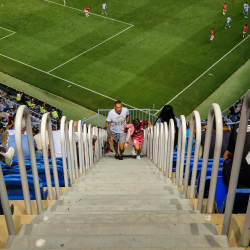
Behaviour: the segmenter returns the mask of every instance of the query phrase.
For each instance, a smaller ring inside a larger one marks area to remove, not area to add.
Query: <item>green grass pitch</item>
[[[227,1],[228,9],[226,16],[222,16],[222,6],[225,1],[211,0],[202,2],[195,0],[159,0],[151,1],[147,0],[107,1],[107,10],[108,16],[101,15],[103,2],[98,0],[66,0],[66,8],[62,0],[51,0],[52,2],[41,0],[0,0],[0,71],[70,100],[93,110],[100,108],[112,108],[114,99],[118,99],[127,104],[137,108],[152,108],[153,102],[157,110],[176,96],[171,103],[177,115],[183,114],[187,115],[205,99],[242,65],[249,59],[250,53],[249,47],[250,39],[246,38],[243,43],[242,28],[249,20],[243,18],[242,10],[244,1],[234,0]],[[232,19],[231,28],[225,30],[226,18],[230,14]],[[83,11],[85,7],[91,7],[90,15],[87,19]],[[214,28],[214,43],[209,42],[211,28]],[[195,80],[191,86],[177,97],[179,93]],[[201,75],[214,64],[209,71]],[[227,53],[229,54],[222,58]]]

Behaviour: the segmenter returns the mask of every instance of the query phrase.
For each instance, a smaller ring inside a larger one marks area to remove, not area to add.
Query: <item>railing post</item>
[[[65,187],[72,186],[72,171],[70,154],[69,143],[69,137],[67,121],[66,115],[61,118],[61,127],[60,132],[61,146],[62,156],[64,175]],[[66,157],[65,146],[66,144],[67,157],[67,163],[66,164]],[[67,169],[67,164],[68,163],[68,172]],[[69,184],[68,181],[68,176],[69,178]],[[66,139],[66,143],[65,142]]]
[[[9,235],[16,235],[14,225],[10,209],[9,202],[9,201],[6,188],[3,174],[1,164],[0,162],[0,198],[4,214],[8,230]]]
[[[85,172],[84,159],[83,142],[83,134],[81,120],[79,120],[78,123],[78,142],[79,158],[79,163],[80,173],[81,173]]]
[[[150,128],[150,160],[153,161],[153,149],[154,135],[154,129],[152,128]]]
[[[153,162],[158,168],[158,160],[157,162],[158,158],[159,142],[159,124],[157,123],[154,127],[154,134],[153,149]]]
[[[42,213],[42,208],[40,188],[37,168],[35,152],[31,124],[29,112],[28,108],[24,105],[21,105],[17,111],[17,113],[15,123],[15,141],[20,172],[23,192],[26,210],[27,214],[31,214],[32,212],[30,200],[30,196],[27,178],[26,168],[25,165],[22,145],[21,130],[21,125],[23,117],[23,115],[26,123],[26,127],[28,143],[31,163],[34,186],[37,205],[38,214]]]
[[[239,127],[236,143],[235,148],[234,157],[232,165],[232,170],[231,172],[229,185],[226,203],[224,218],[222,230],[222,235],[228,235],[231,218],[231,214],[232,214],[235,197],[236,190],[238,182],[239,175],[242,158],[243,151],[245,144],[246,133],[248,125],[248,121],[250,112],[250,91],[249,89],[245,96],[243,104],[242,109]],[[245,231],[243,231],[244,241],[245,243],[245,235],[248,233]],[[249,219],[246,223],[249,225]],[[249,231],[249,228],[244,229]],[[250,215],[247,215],[247,219],[248,217]],[[248,209],[249,211],[249,207],[248,205]]]
[[[185,153],[186,135],[186,125],[185,118],[182,114],[180,117],[179,123],[178,138],[177,154],[176,173],[176,181],[177,185],[182,185],[183,179],[184,160]]]
[[[167,158],[168,152],[168,126],[166,122],[163,123],[164,129],[164,139],[163,137],[164,142],[163,157],[162,156],[163,160],[162,171],[164,174],[165,175],[168,177],[168,175],[166,171],[167,171],[167,164],[168,156]]]
[[[86,170],[90,169],[89,168],[89,153],[88,146],[87,131],[87,127],[85,122],[83,131],[84,137],[84,142],[83,140],[84,145],[84,149],[85,161]]]
[[[201,212],[202,210],[203,201],[205,185],[205,181],[207,172],[207,167],[211,141],[212,131],[214,119],[215,119],[216,129],[216,136],[214,153],[212,171],[211,179],[210,184],[209,195],[207,207],[207,213],[212,213],[214,204],[214,199],[217,179],[221,149],[222,146],[223,128],[221,110],[218,104],[213,103],[210,107],[208,117],[207,127],[205,141],[204,153],[201,172],[200,185],[199,191],[198,200],[197,210]]]
[[[172,176],[173,157],[174,146],[175,130],[174,123],[173,119],[170,119],[169,124],[169,133],[168,138],[169,136],[168,143],[168,148],[167,163],[167,167],[166,174],[167,172],[167,177],[171,178]],[[176,177],[175,179],[175,183],[177,181]]]
[[[188,146],[186,163],[185,172],[184,187],[184,191],[183,193],[185,198],[187,198],[187,193],[189,176],[190,168],[190,163],[192,150],[193,140],[195,126],[196,124],[196,134],[195,147],[195,151],[193,163],[193,167],[191,185],[190,194],[190,198],[194,198],[195,183],[197,172],[198,160],[200,147],[201,139],[201,123],[200,116],[198,111],[193,111],[191,117],[191,122],[189,132]]]
[[[89,154],[89,163],[91,167],[93,164],[93,148],[92,143],[93,145],[92,140],[92,127],[90,124],[88,127],[88,136],[87,134],[88,138]]]
[[[158,157],[158,166],[159,170],[163,171],[163,160],[164,144],[164,128],[163,123],[160,123],[160,126],[159,139],[158,143],[159,147],[158,145],[159,150]]]
[[[249,246],[250,236],[250,199],[249,199],[247,208],[245,220],[243,229],[241,238],[240,247],[248,248],[247,247]]]
[[[77,162],[76,147],[75,135],[74,122],[73,120],[70,120],[69,127],[69,137],[70,147],[71,161],[72,167],[73,179],[78,179],[78,166]]]
[[[45,172],[47,185],[48,195],[50,200],[53,200],[53,196],[50,171],[49,164],[46,137],[46,126],[48,130],[48,136],[49,140],[50,148],[52,163],[54,179],[55,188],[56,192],[56,200],[60,196],[59,185],[57,167],[55,157],[53,138],[52,132],[51,125],[50,113],[45,113],[42,118],[41,127],[41,138],[43,155]]]

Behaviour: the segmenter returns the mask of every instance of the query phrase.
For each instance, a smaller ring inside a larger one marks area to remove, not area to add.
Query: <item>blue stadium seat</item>
[[[45,169],[43,165],[42,166],[37,168],[38,172],[38,175],[42,182],[44,187],[47,187],[46,177],[45,173]],[[58,173],[59,185],[60,187],[64,186],[64,181],[63,168],[60,166],[58,166],[57,169]],[[53,171],[52,165],[50,165],[50,170],[52,186],[53,187],[55,186],[54,182]],[[28,170],[27,173],[28,174],[32,174],[32,170]]]
[[[224,184],[222,175],[217,178],[217,183],[216,187],[215,198],[216,207],[219,213],[224,213],[226,202],[227,195],[228,189],[226,185]],[[234,202],[233,213],[246,213],[249,197],[250,193],[250,189],[236,189],[235,200]]]
[[[8,175],[4,176],[4,180],[5,182],[9,200],[22,200],[24,199],[23,194],[21,182],[21,176],[18,174],[14,174],[12,175]],[[30,194],[30,198],[31,200],[35,200],[35,192],[34,187],[33,176],[31,175],[27,175],[29,190]],[[39,179],[40,186],[41,198],[43,200],[47,198],[47,194],[43,192],[43,187],[42,180]]]
[[[212,168],[207,168],[207,172],[205,182],[204,197],[204,198],[208,198],[209,192],[210,183],[212,171]],[[201,170],[200,170],[197,181],[197,194],[199,193],[199,189],[201,174]],[[222,170],[221,166],[219,166],[218,175],[218,177],[222,177]]]
[[[19,170],[17,169],[8,168],[4,168],[3,170],[2,168],[3,176],[15,174],[20,174]]]

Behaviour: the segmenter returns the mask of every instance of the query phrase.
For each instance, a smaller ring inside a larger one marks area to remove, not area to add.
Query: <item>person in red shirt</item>
[[[92,8],[89,7],[87,7],[84,9],[86,17],[90,16],[89,15],[88,11]]]
[[[223,15],[225,15],[227,8],[226,2],[223,6]]]
[[[243,38],[247,36],[246,33],[247,35],[247,30],[248,28],[246,23],[245,26],[243,28]]]
[[[134,147],[134,148],[137,152],[137,159],[140,159],[140,155],[143,143],[144,143],[144,135],[143,126],[148,125],[151,127],[153,127],[150,121],[146,120],[141,121],[137,118],[135,119],[134,119],[132,123],[133,123],[134,127],[134,132],[131,136]]]
[[[210,37],[210,41],[211,43],[214,38],[214,28],[212,28]]]

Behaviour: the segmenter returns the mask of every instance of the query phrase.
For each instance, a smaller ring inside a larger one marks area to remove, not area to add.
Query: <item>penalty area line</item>
[[[55,70],[68,63],[84,54],[97,47],[110,40],[120,34],[124,32],[132,27],[133,27],[133,25],[129,27],[116,34],[109,38],[96,45],[80,54],[69,60],[56,67],[49,71],[47,72],[49,73]]]
[[[197,78],[186,87],[174,97],[167,103],[154,114],[156,114],[160,112],[163,108],[166,105],[170,103],[174,100],[187,89],[191,86],[205,74],[217,64],[229,54],[235,49],[242,43],[248,39],[250,35],[249,35],[245,38],[234,47],[222,57],[211,66]]]
[[[67,82],[78,87],[86,90],[98,95],[106,98],[113,101],[116,101],[116,99],[110,97],[95,91],[85,87],[77,84],[73,82],[62,78],[58,76],[54,75],[50,73],[37,68],[22,62],[7,56],[2,54],[0,54],[0,56],[4,57],[11,60],[26,66],[30,68],[34,69],[38,71],[46,74],[56,78],[65,82]],[[122,103],[126,106],[128,106],[134,109],[138,109],[137,108],[125,103]]]

